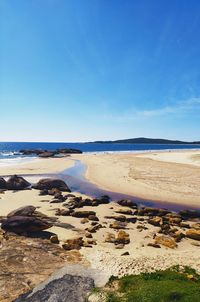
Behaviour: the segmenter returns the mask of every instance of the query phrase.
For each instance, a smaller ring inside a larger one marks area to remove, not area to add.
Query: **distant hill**
[[[149,138],[139,137],[139,138],[124,139],[111,141],[95,141],[92,143],[127,143],[144,144],[200,144],[200,141],[187,142],[178,140],[159,139]]]

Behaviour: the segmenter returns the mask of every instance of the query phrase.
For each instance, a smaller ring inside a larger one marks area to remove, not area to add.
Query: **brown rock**
[[[71,212],[71,210],[67,209],[62,209],[58,208],[55,213],[56,216],[70,216]]]
[[[131,207],[129,208],[137,209],[138,206],[137,205],[134,201],[126,199],[122,199],[124,200],[119,200],[117,203],[122,206]]]
[[[112,233],[107,233],[105,240],[105,242],[111,243],[115,243],[115,235]]]
[[[122,230],[120,230],[117,235],[115,242],[117,244],[129,244],[130,242],[130,238],[128,233]]]
[[[81,219],[80,223],[81,221],[81,225],[82,224],[88,223],[89,221],[89,219],[88,218],[85,218]]]
[[[160,217],[156,217],[158,216],[154,217],[148,220],[148,223],[155,226],[161,226],[163,223],[163,219]]]
[[[193,229],[195,228],[187,230],[186,235],[186,237],[196,240],[200,241],[200,229]]]
[[[152,247],[157,248],[161,248],[159,244],[153,243],[149,243],[146,245]]]
[[[117,229],[125,229],[127,225],[125,222],[116,221],[110,224],[110,228]]]
[[[121,208],[123,209],[119,209],[116,211],[115,212],[119,214],[126,215],[133,215],[133,211],[130,209],[125,209]]]
[[[99,221],[99,218],[95,215],[89,215],[88,218],[89,220],[94,221]]]
[[[155,239],[155,244],[160,244],[164,246],[169,248],[173,248],[177,247],[177,245],[174,239],[168,236],[163,235],[161,236],[156,236]]]
[[[76,211],[72,213],[73,218],[74,217],[81,218],[87,218],[92,215],[96,216],[95,215],[97,214],[93,211]]]
[[[77,250],[81,249],[81,246],[82,248],[84,241],[83,243],[83,239],[82,237],[79,237],[71,239],[66,240],[66,242],[61,246],[66,250],[75,250],[73,249]]]
[[[51,243],[58,244],[59,244],[59,240],[57,235],[52,235],[50,238]]]

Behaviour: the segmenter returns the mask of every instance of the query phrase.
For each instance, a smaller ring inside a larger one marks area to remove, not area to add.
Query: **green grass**
[[[107,302],[200,302],[200,276],[192,269],[188,267],[181,269],[177,266],[170,269],[163,271],[159,271],[152,273],[144,273],[137,276],[136,275],[126,276],[119,279],[112,277],[104,290],[107,294]],[[188,274],[193,276],[192,280],[188,279]]]

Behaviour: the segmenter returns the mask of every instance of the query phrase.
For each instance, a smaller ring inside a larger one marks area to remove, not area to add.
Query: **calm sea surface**
[[[19,149],[41,149],[54,150],[58,148],[74,148],[82,150],[84,152],[106,152],[129,151],[145,151],[158,150],[191,149],[200,149],[200,145],[194,144],[189,145],[187,144],[178,145],[172,144],[127,144],[119,143],[121,144],[98,143],[46,143],[38,142],[40,143],[30,142],[0,142],[0,158],[4,159],[8,158],[12,158],[21,157],[19,153]]]

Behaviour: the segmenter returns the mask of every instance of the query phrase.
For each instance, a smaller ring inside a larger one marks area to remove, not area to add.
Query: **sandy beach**
[[[200,151],[196,150],[197,151],[183,151],[153,152],[134,154],[136,153],[126,153],[84,154],[79,157],[87,166],[86,178],[90,181],[105,189],[130,195],[146,199],[186,205],[200,207],[200,191],[199,187],[200,177]]]
[[[124,193],[155,200],[161,200],[186,205],[200,206],[199,182],[200,178],[200,151],[179,151],[177,152],[157,152],[141,154],[128,153],[98,154],[82,154],[60,159],[38,159],[33,162],[16,166],[3,167],[0,172],[1,175],[19,174],[37,174],[40,179],[40,174],[47,174],[56,173],[73,166],[74,160],[78,159],[87,165],[86,175],[87,179],[103,188],[113,191]],[[158,234],[160,227],[148,223],[148,217],[142,217],[135,215],[137,222],[127,222],[124,231],[129,235],[130,243],[117,249],[115,244],[106,241],[107,236],[117,236],[119,229],[111,228],[114,218],[123,207],[113,202],[108,204],[102,204],[98,206],[84,206],[81,211],[95,211],[98,221],[101,226],[98,230],[91,234],[93,243],[88,247],[82,247],[80,251],[92,268],[103,270],[108,275],[122,275],[162,269],[178,264],[191,266],[200,272],[199,251],[200,245],[199,241],[184,237],[173,249],[165,246],[158,248],[147,245],[152,243]],[[9,191],[0,194],[1,216],[5,216],[11,211],[26,205],[33,205],[42,213],[52,217],[57,217],[59,222],[70,224],[72,228],[53,226],[47,230],[57,235],[61,246],[66,240],[80,236],[86,239],[87,229],[92,226],[91,221],[69,216],[56,216],[57,209],[66,209],[63,203],[51,203],[53,196],[40,196],[39,190],[31,189],[17,192]],[[174,228],[186,235],[187,228],[175,224]],[[190,226],[197,222],[192,220],[187,222]],[[125,214],[126,218],[131,218],[134,214]],[[73,193],[77,196],[81,196],[78,192]],[[128,256],[121,256],[125,251]],[[130,210],[127,206],[124,210]]]

